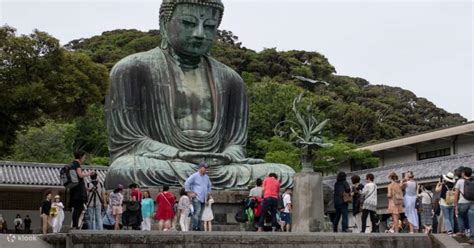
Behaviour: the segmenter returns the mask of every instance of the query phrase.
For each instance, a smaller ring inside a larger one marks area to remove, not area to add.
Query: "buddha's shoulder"
[[[117,71],[126,71],[134,69],[141,67],[147,67],[158,64],[161,59],[164,63],[164,57],[163,53],[161,49],[157,47],[151,50],[143,52],[132,54],[122,59],[113,66],[112,72]]]
[[[228,66],[211,57],[208,57],[211,64],[213,70],[218,71],[219,74],[223,75],[228,78],[232,79],[239,82],[243,82],[243,80],[240,76],[235,70]]]

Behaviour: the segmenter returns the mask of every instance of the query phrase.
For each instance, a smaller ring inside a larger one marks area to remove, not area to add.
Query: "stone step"
[[[64,248],[66,243],[68,248],[101,247],[118,248],[131,247],[138,248],[161,247],[181,247],[206,248],[210,247],[243,248],[257,247],[262,248],[288,247],[299,248],[320,248],[325,247],[343,248],[347,247],[366,248],[423,248],[458,248],[452,245],[446,246],[442,240],[435,245],[428,235],[420,234],[361,234],[339,233],[288,233],[276,232],[272,233],[242,232],[181,232],[161,232],[153,231],[149,232],[137,231],[86,231],[78,230],[72,231],[66,235],[62,234],[52,234],[44,235],[42,238],[51,244],[51,248]],[[458,243],[452,239],[454,243]]]
[[[238,224],[213,224],[212,226],[212,230],[215,231],[222,231],[226,232],[235,231],[244,231],[240,228],[242,227]],[[152,224],[152,228],[150,228],[154,231],[158,230],[158,224]],[[178,231],[181,228],[177,227]]]

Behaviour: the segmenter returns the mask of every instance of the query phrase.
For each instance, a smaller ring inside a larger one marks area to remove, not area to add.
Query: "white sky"
[[[473,18],[474,4],[470,0],[458,1],[358,1],[354,0],[340,1],[281,1],[259,0],[251,1],[223,0],[226,8],[221,29],[231,30],[247,48],[258,50],[275,47],[279,50],[298,50],[317,51],[325,55],[336,69],[338,74],[365,78],[373,84],[383,84],[400,87],[410,90],[420,97],[424,97],[450,112],[459,113],[470,120],[474,119],[473,50],[472,46],[474,39]],[[7,24],[16,28],[20,34],[29,34],[35,27],[60,39],[62,45],[73,39],[88,37],[110,30],[134,28],[141,30],[158,29],[158,12],[161,1],[141,0],[133,1],[113,0],[101,1],[26,1],[0,0],[0,25]]]

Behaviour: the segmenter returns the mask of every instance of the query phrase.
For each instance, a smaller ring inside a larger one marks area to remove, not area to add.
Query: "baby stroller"
[[[115,219],[113,215],[112,216],[112,211],[109,207],[106,211],[105,215],[103,217],[103,228],[106,230],[114,230],[115,226]],[[122,225],[120,223],[120,229],[122,229]]]

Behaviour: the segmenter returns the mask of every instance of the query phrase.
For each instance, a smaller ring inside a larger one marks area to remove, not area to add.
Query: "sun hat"
[[[449,172],[445,175],[443,175],[443,179],[448,182],[454,183],[455,182],[454,175],[452,172]]]

